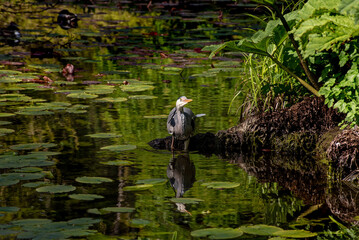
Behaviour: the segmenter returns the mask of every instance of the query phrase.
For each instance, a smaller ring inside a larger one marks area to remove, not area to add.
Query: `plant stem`
[[[284,27],[288,34],[288,36],[297,54],[300,61],[301,66],[309,80],[316,90],[319,90],[320,87],[319,87],[317,78],[315,76],[310,70],[306,61],[301,54],[300,50],[299,50],[297,42],[296,42],[292,33],[290,33],[291,30],[287,22],[282,14],[275,4],[271,5],[278,15]]]
[[[268,56],[269,57],[279,66],[290,75],[297,80],[305,87],[316,96],[319,97],[320,97],[320,95],[317,90],[318,89],[313,88],[312,86],[302,79],[300,78],[285,66],[279,61],[271,55],[269,53]]]

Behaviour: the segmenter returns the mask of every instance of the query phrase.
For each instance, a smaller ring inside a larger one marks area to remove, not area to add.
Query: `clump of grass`
[[[259,112],[272,111],[276,111],[292,105],[297,99],[298,93],[293,92],[295,87],[297,89],[298,86],[294,86],[296,82],[288,74],[268,57],[262,56],[258,56],[254,54],[244,55],[243,77],[241,81],[238,85],[238,89],[235,94],[230,105],[230,109],[238,100],[240,103],[236,113],[240,115],[240,121]],[[278,51],[278,56],[280,57],[282,51]]]

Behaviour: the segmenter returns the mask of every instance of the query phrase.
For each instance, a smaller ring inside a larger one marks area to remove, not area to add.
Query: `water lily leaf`
[[[55,112],[47,111],[19,111],[15,113],[21,115],[34,116],[49,115],[53,115],[54,113]]]
[[[0,207],[0,212],[17,212],[21,209],[20,208],[16,207]]]
[[[16,180],[14,181],[23,180],[32,180],[41,178],[45,176],[45,173],[26,173],[20,172],[22,173],[5,173],[0,175],[0,179],[3,178],[5,178],[9,180]]]
[[[207,237],[207,236],[211,239],[231,239],[239,237],[243,235],[243,232],[237,229],[227,228],[206,228],[208,229],[203,229],[192,231],[191,234],[194,237]]]
[[[39,188],[37,187],[43,186],[50,185],[50,184],[46,182],[42,182],[38,181],[39,182],[31,182],[23,184],[21,185],[24,187],[35,188]]]
[[[36,191],[38,192],[45,193],[62,193],[74,191],[77,188],[71,185],[48,185],[50,186],[45,186],[37,188]]]
[[[84,92],[80,92],[82,93],[71,93],[66,96],[72,98],[88,99],[97,98],[98,96],[98,95],[86,93]]]
[[[42,168],[36,167],[25,167],[20,169],[16,169],[13,171],[18,172],[32,173],[41,172],[44,170]]]
[[[11,222],[11,224],[19,226],[35,226],[48,224],[52,222],[50,219],[22,219],[20,220],[16,220]]]
[[[0,128],[0,136],[5,136],[3,135],[9,134],[15,132],[15,130],[11,129],[4,128]]]
[[[144,85],[137,84],[131,85],[131,84],[129,85],[122,85],[121,87],[122,91],[135,92],[145,91],[149,90],[153,90],[154,88],[154,86],[148,85],[142,84]]]
[[[157,98],[156,96],[148,95],[133,95],[128,97],[130,98],[128,99],[135,99],[142,100],[153,99]]]
[[[25,144],[21,144],[15,145],[10,146],[11,149],[16,150],[30,150],[42,148],[49,148],[57,146],[56,144],[52,143],[29,143]]]
[[[99,209],[95,208],[91,209],[88,209],[87,212],[93,214],[102,215],[103,214]]]
[[[105,198],[103,196],[95,194],[70,194],[69,197],[73,199],[79,200],[90,201],[97,199]]]
[[[112,182],[113,180],[109,178],[101,177],[89,177],[83,176],[85,177],[77,177],[75,180],[78,182],[83,183],[94,184],[98,184],[106,182]]]
[[[106,146],[101,148],[101,150],[108,150],[118,152],[130,150],[132,150],[136,149],[136,145],[109,145],[111,146]]]
[[[143,184],[141,185],[127,186],[122,189],[125,191],[140,191],[149,189],[153,187],[155,185],[149,184]]]
[[[134,163],[130,161],[120,160],[113,160],[115,161],[100,162],[101,164],[115,166],[131,165]]]
[[[154,115],[150,116],[144,116],[144,118],[153,119],[159,119],[166,118],[169,116],[165,115]]]
[[[85,218],[78,218],[67,221],[68,224],[73,225],[92,225],[100,222],[101,220],[99,219],[89,218],[83,217]]]
[[[240,227],[239,229],[245,233],[254,235],[269,236],[273,235],[276,232],[281,231],[284,229],[274,226],[266,225],[260,224],[262,225],[244,226]]]
[[[153,179],[146,179],[138,180],[137,179],[136,184],[161,184],[167,182],[167,179],[157,178]]]
[[[0,125],[7,125],[12,124],[12,122],[6,121],[0,121]]]
[[[202,186],[205,186],[209,188],[219,189],[230,188],[234,188],[239,186],[240,185],[239,183],[231,182],[212,182],[208,183],[203,183]]]
[[[112,133],[97,133],[93,134],[85,135],[93,138],[114,138],[121,137],[123,136],[118,134]]]
[[[190,204],[198,204],[200,202],[204,201],[204,200],[196,198],[171,198],[170,201],[175,203]]]
[[[130,221],[130,225],[133,227],[143,227],[151,223],[151,221],[143,219],[133,219]]]
[[[109,212],[124,213],[130,213],[134,211],[135,209],[136,208],[124,207],[108,207],[100,209],[105,212]]]
[[[13,116],[16,114],[10,113],[0,113],[0,117],[8,117]]]
[[[127,101],[127,98],[121,97],[114,98],[112,97],[108,97],[104,98],[101,98],[93,100],[96,102],[106,102],[115,103]]]
[[[274,235],[282,237],[297,238],[306,238],[318,236],[316,235],[318,234],[314,233],[304,230],[281,230],[283,231],[278,231],[274,233]]]

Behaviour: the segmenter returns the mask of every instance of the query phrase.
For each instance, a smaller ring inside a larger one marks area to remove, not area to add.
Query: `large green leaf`
[[[352,15],[354,18],[356,24],[358,23],[359,19],[359,0],[342,0],[341,2],[340,0],[339,12],[343,14]]]

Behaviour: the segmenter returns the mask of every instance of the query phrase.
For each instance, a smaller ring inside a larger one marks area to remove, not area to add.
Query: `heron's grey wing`
[[[173,132],[173,128],[175,127],[175,119],[174,119],[177,109],[175,108],[173,108],[169,114],[167,121],[167,129],[170,134],[174,133]]]
[[[190,119],[192,130],[193,132],[195,129],[195,120],[196,116],[194,114],[191,110],[192,109],[186,108],[184,108],[184,112],[190,117]]]

